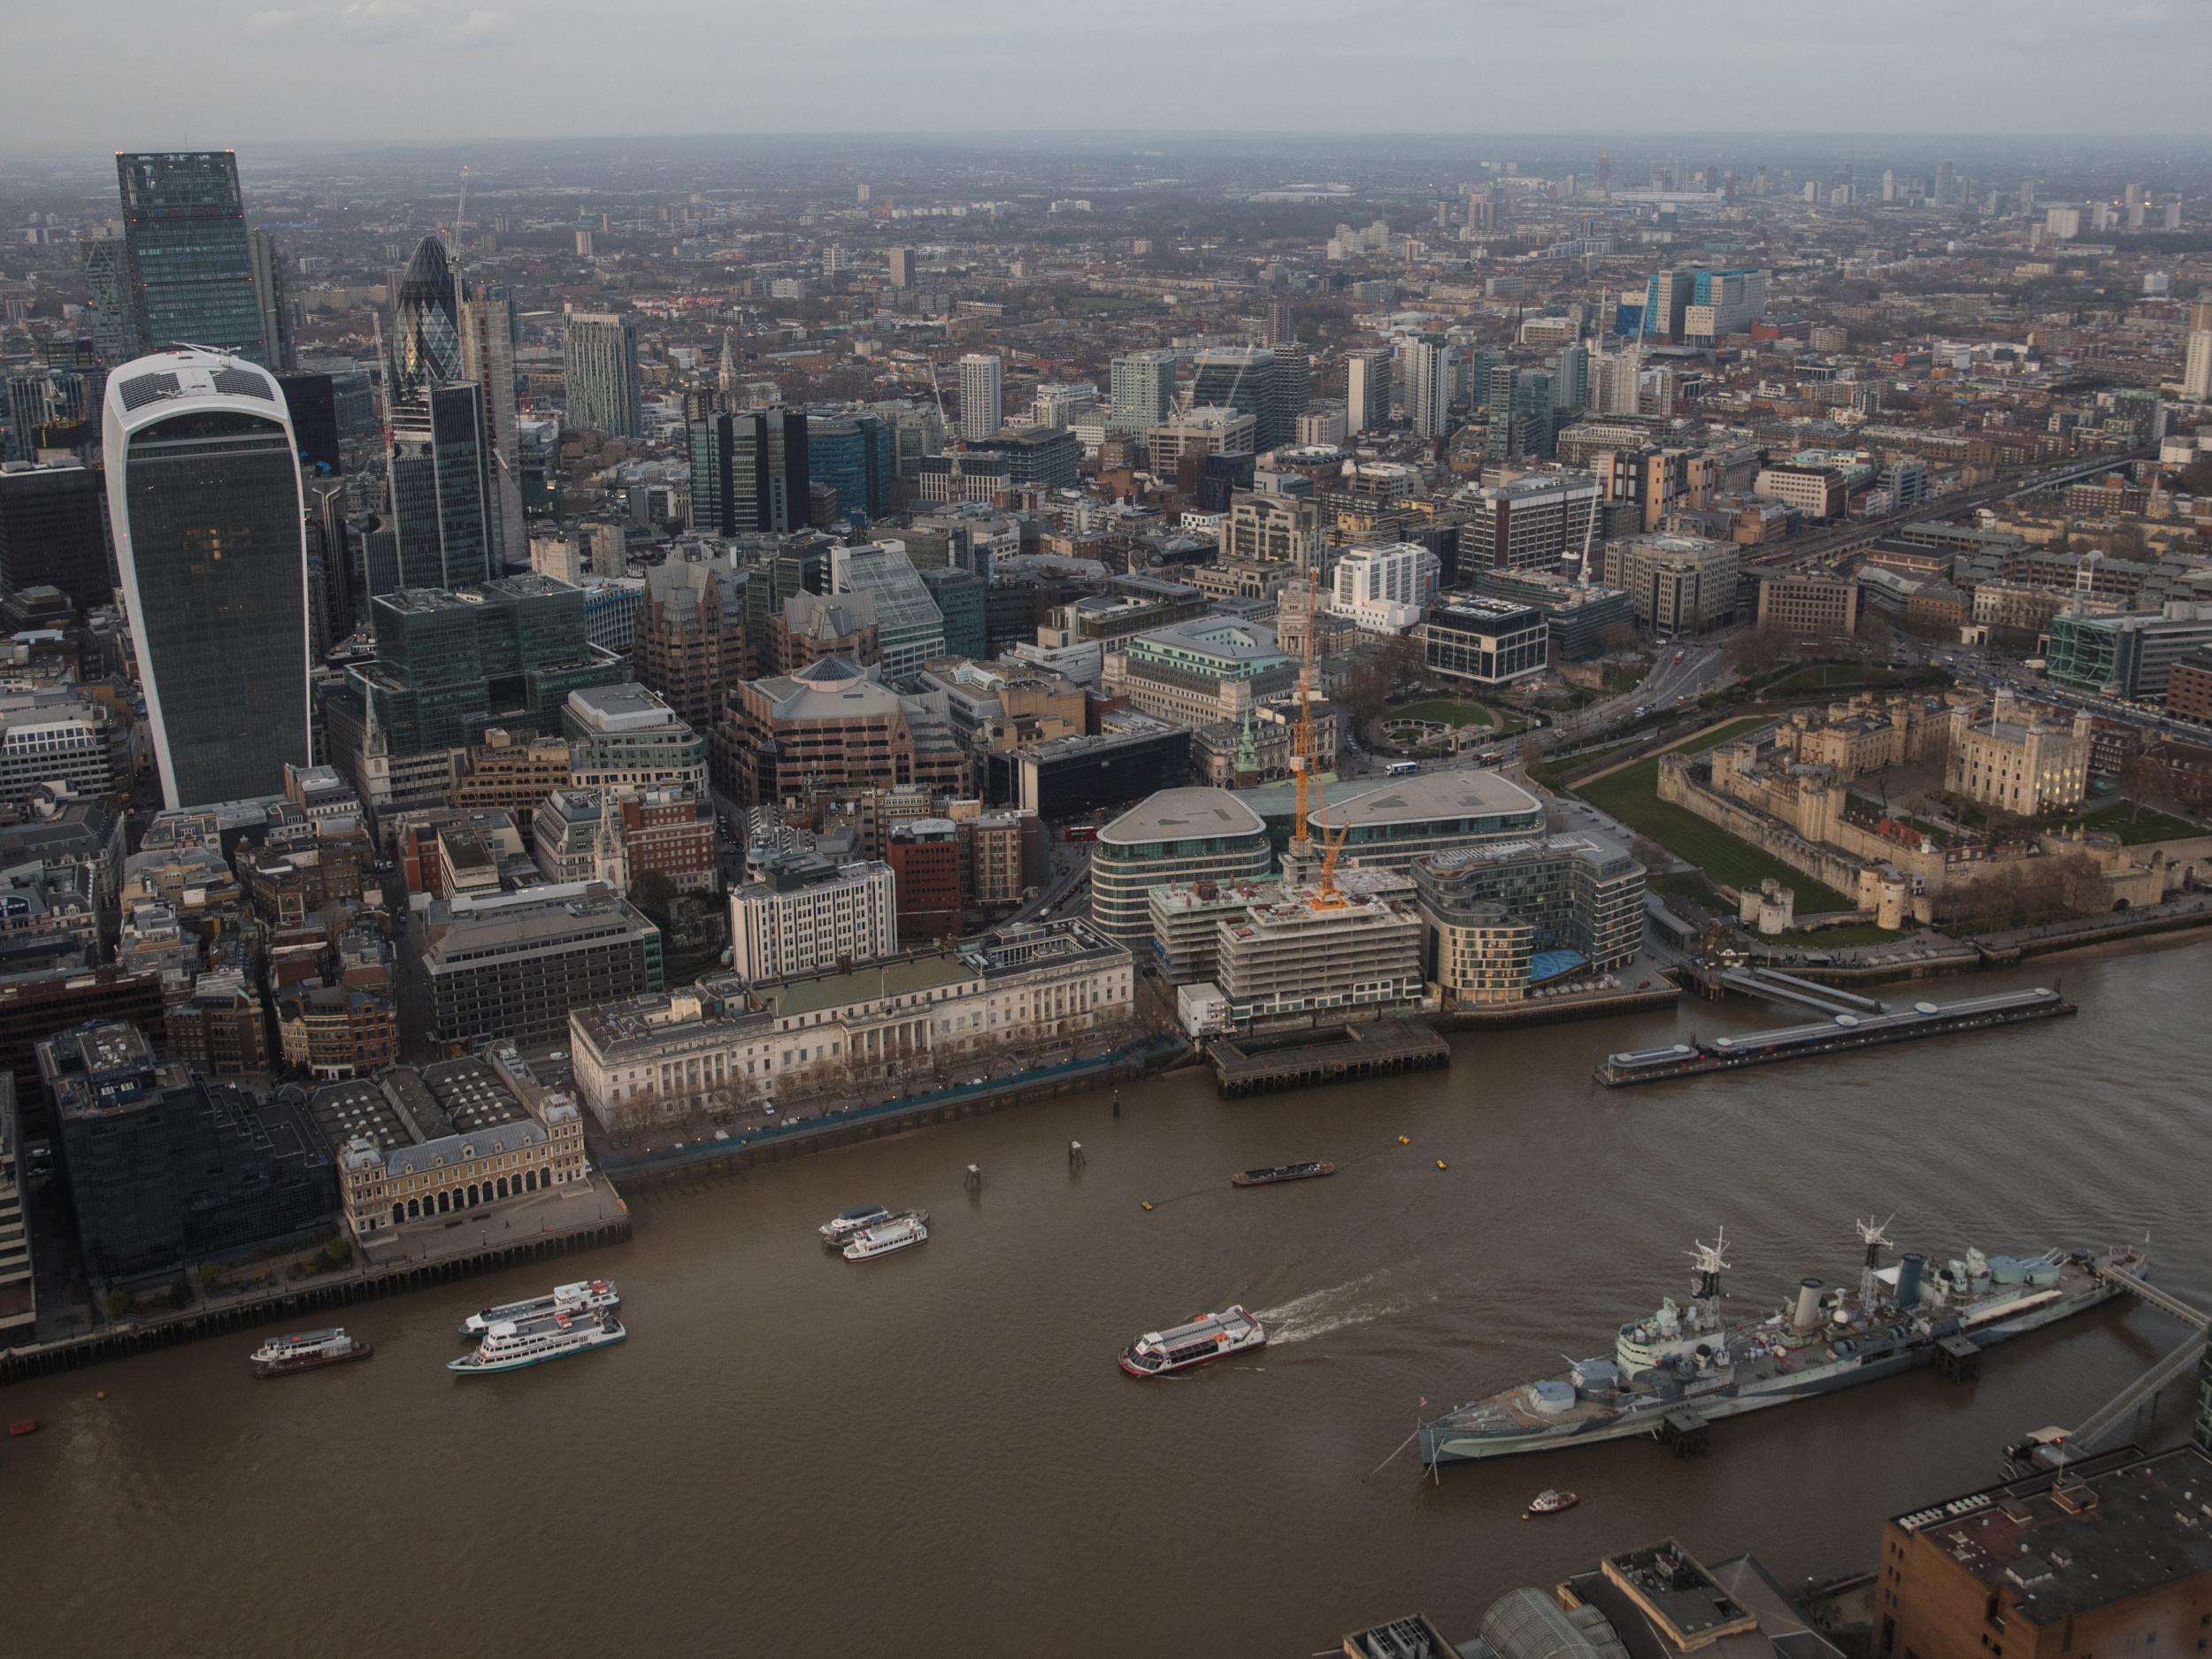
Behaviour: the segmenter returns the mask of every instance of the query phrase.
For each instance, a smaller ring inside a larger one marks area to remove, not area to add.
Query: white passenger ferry
[[[595,1315],[558,1311],[542,1317],[519,1323],[502,1322],[492,1325],[475,1353],[447,1363],[449,1371],[463,1375],[518,1370],[626,1340],[626,1330],[611,1311]]]
[[[862,1232],[891,1220],[894,1213],[881,1203],[866,1203],[842,1210],[818,1229],[826,1245],[831,1248],[838,1248]]]
[[[1202,1364],[1263,1346],[1268,1339],[1262,1323],[1240,1304],[1222,1312],[1196,1315],[1187,1323],[1160,1332],[1147,1333],[1122,1352],[1118,1361],[1124,1371],[1136,1377],[1152,1377]]]
[[[619,1293],[612,1281],[595,1279],[558,1286],[551,1294],[488,1308],[469,1317],[458,1328],[458,1334],[464,1340],[477,1340],[499,1324],[515,1324],[538,1319],[557,1312],[593,1314],[618,1311],[620,1305]]]
[[[909,1212],[864,1230],[844,1245],[842,1253],[849,1261],[862,1261],[902,1249],[927,1241],[926,1217],[920,1212]]]

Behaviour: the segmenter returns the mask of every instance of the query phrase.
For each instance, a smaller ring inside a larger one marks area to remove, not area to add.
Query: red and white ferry
[[[1153,1377],[1200,1365],[1264,1346],[1267,1337],[1262,1323],[1240,1304],[1221,1312],[1196,1315],[1188,1322],[1163,1332],[1148,1333],[1125,1349],[1118,1358],[1122,1370],[1135,1377]]]

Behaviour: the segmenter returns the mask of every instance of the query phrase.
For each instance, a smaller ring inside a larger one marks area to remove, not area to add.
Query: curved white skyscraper
[[[195,349],[144,356],[113,371],[106,384],[104,442],[110,515],[127,608],[165,801],[172,808],[281,792],[286,764],[310,764],[309,604],[303,504],[294,434],[281,389],[268,372],[242,359]]]

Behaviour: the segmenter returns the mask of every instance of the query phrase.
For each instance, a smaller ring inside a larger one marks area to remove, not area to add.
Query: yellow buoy
[[[1397,1138],[1399,1145],[1405,1146],[1410,1144],[1409,1137],[1402,1135]]]
[[[1448,1167],[1444,1160],[1440,1159],[1436,1161],[1436,1167],[1440,1171],[1444,1171]]]
[[[1141,1202],[1142,1210],[1148,1212],[1154,1210],[1154,1206],[1150,1202]]]

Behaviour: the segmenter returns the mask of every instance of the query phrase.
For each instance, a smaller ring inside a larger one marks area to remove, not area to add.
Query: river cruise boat
[[[839,1248],[860,1233],[891,1220],[894,1213],[881,1203],[866,1203],[843,1210],[818,1229],[826,1247]]]
[[[1331,1161],[1310,1161],[1291,1164],[1245,1170],[1233,1176],[1233,1186],[1248,1187],[1330,1176],[1336,1172],[1337,1166]]]
[[[626,1330],[614,1314],[557,1311],[541,1317],[520,1322],[501,1322],[489,1328],[475,1353],[448,1362],[448,1370],[457,1374],[465,1375],[519,1370],[626,1340]]]
[[[920,1212],[909,1212],[864,1230],[850,1239],[843,1247],[842,1255],[849,1261],[862,1261],[889,1254],[927,1241],[926,1217]]]
[[[479,1340],[496,1325],[525,1323],[560,1312],[592,1314],[619,1311],[620,1299],[618,1288],[611,1280],[595,1279],[558,1286],[551,1294],[487,1308],[469,1317],[458,1328],[458,1335],[465,1340]]]
[[[271,1338],[254,1351],[250,1359],[256,1377],[267,1378],[369,1358],[373,1351],[370,1345],[350,1337],[342,1327],[287,1334]]]
[[[1145,1333],[1123,1351],[1118,1359],[1122,1369],[1130,1375],[1147,1379],[1188,1369],[1263,1346],[1267,1339],[1263,1324],[1241,1306],[1233,1306],[1225,1311],[1196,1315],[1187,1323],[1164,1331]]]

